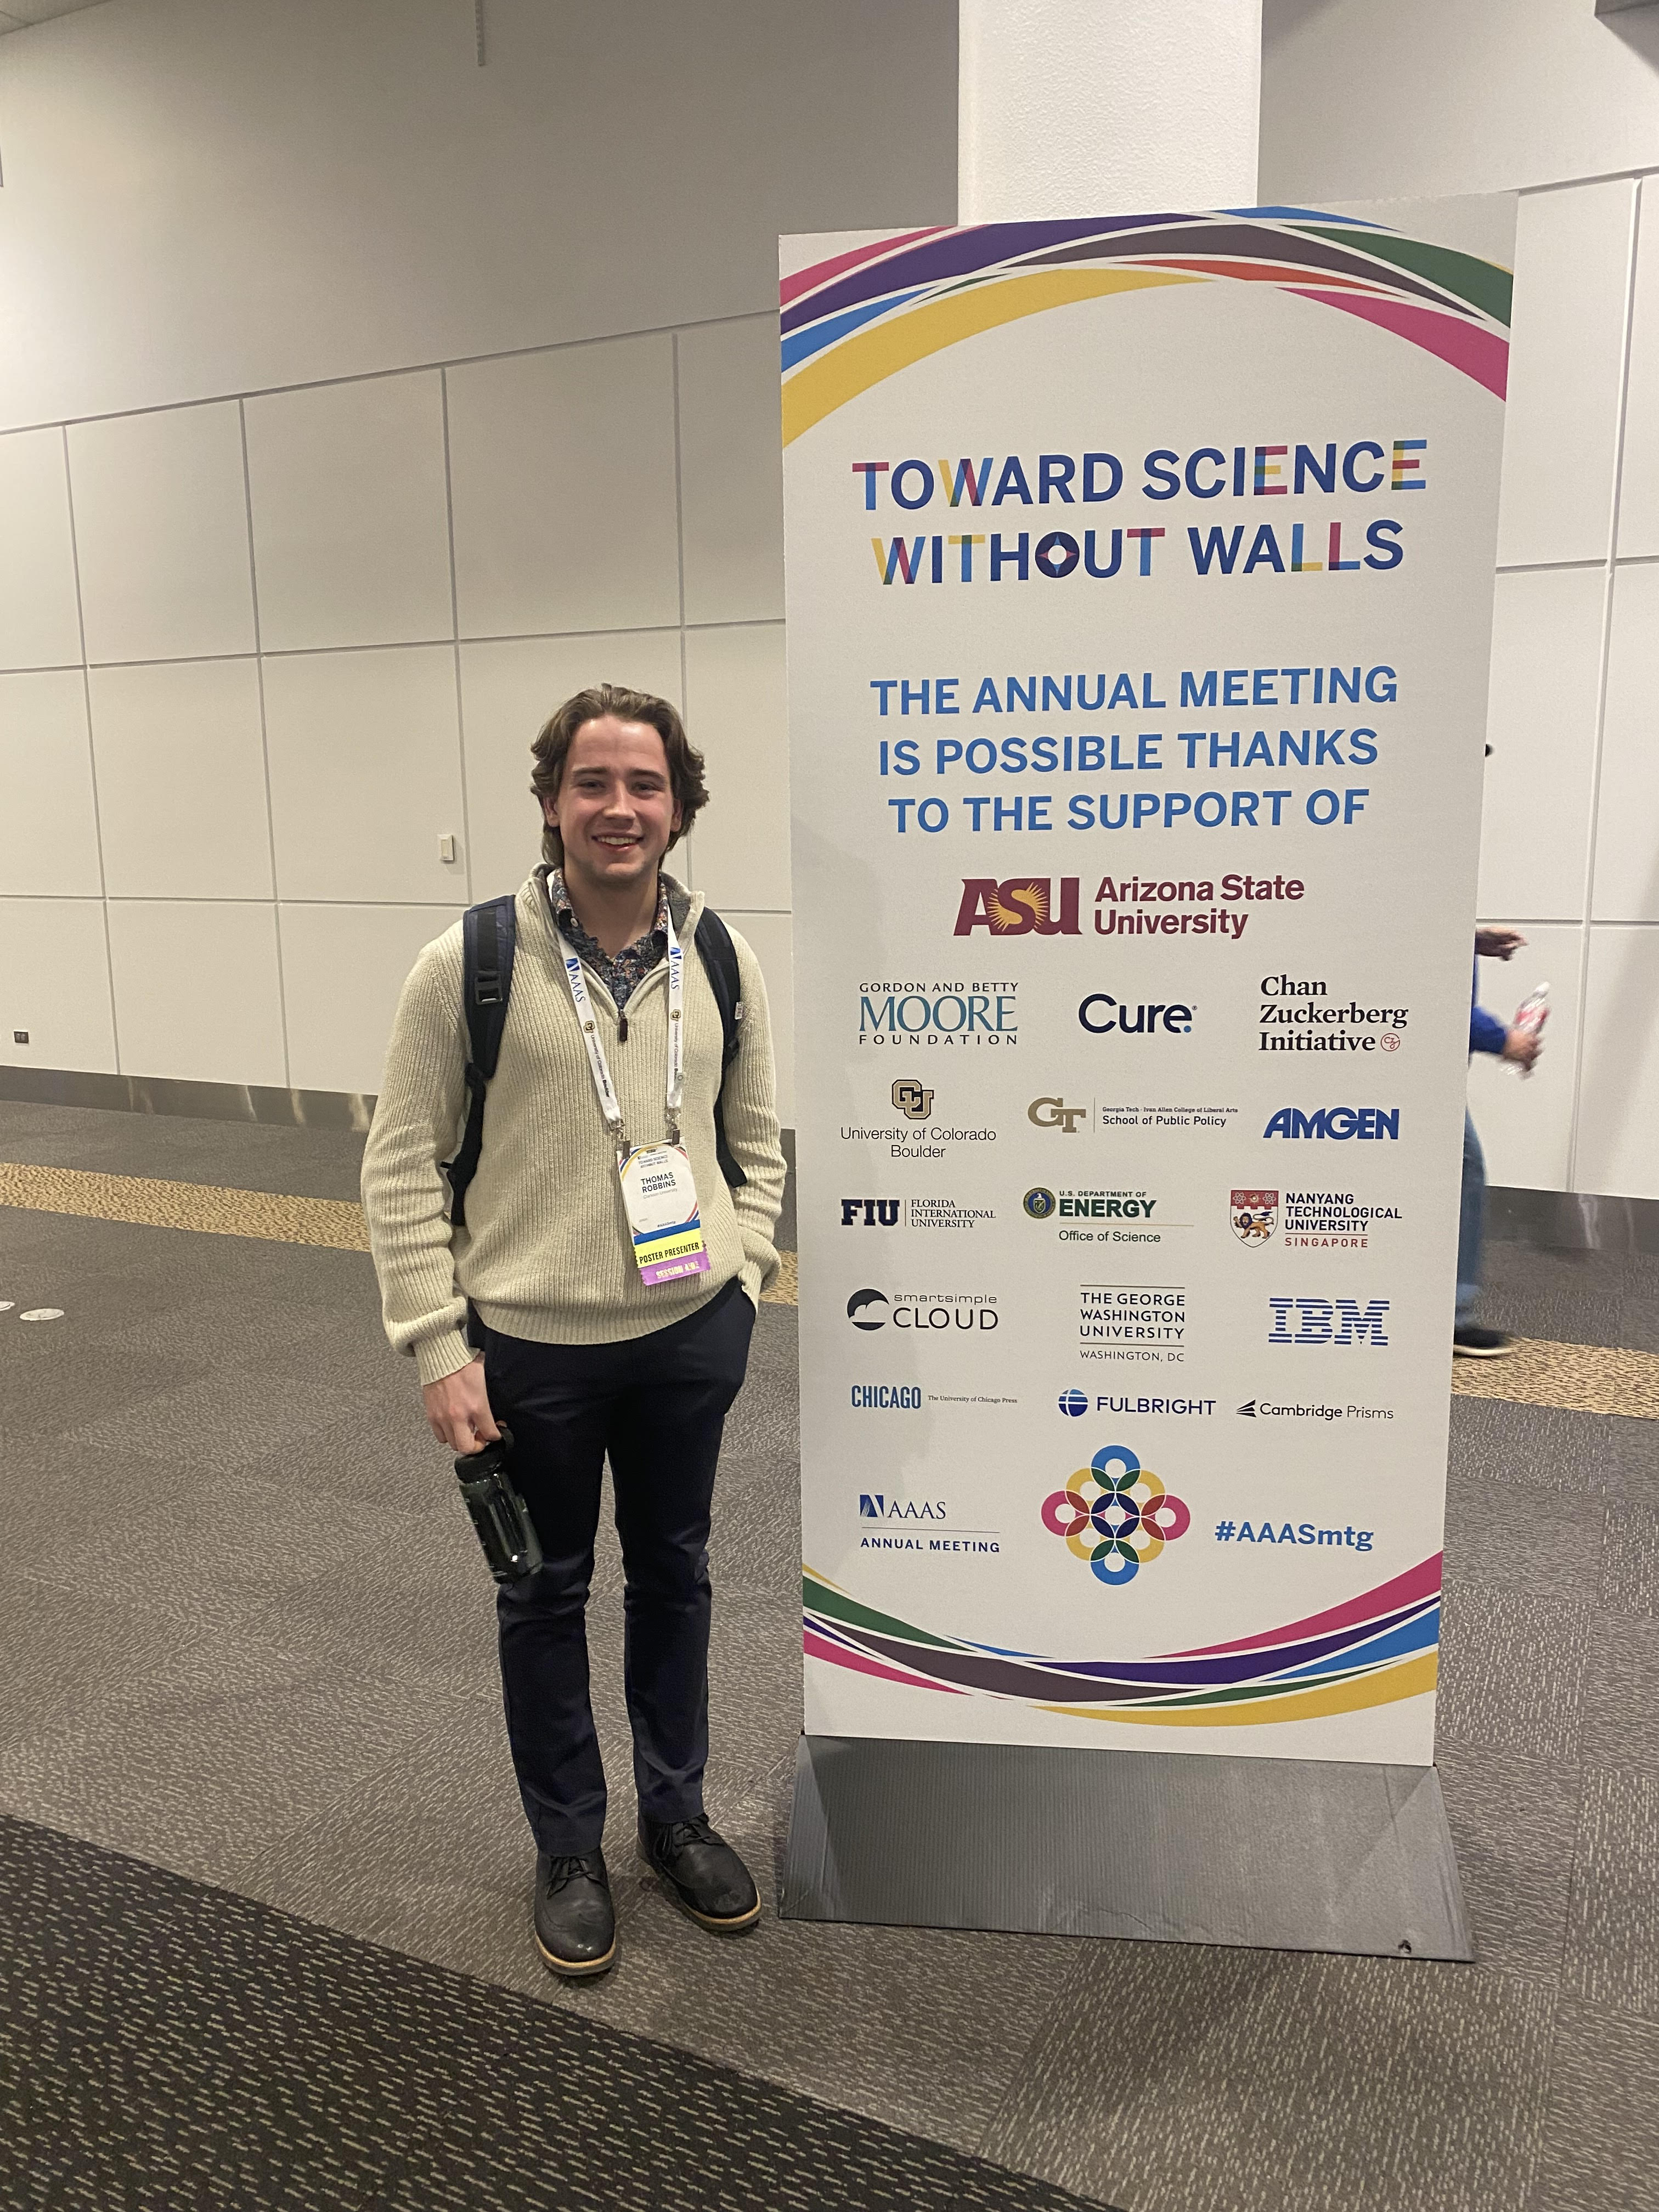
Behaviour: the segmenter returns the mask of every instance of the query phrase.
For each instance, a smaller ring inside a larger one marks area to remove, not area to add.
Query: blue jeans
[[[1456,1273],[1455,1322],[1459,1326],[1470,1322],[1480,1288],[1486,1191],[1486,1173],[1482,1148],[1471,1119],[1466,1110]]]

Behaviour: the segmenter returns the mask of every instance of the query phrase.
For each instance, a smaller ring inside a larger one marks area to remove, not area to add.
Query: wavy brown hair
[[[680,828],[669,840],[669,848],[690,830],[697,814],[708,801],[702,756],[690,744],[678,709],[665,699],[623,686],[604,684],[580,690],[560,704],[533,741],[532,791],[538,800],[557,795],[573,738],[585,724],[608,716],[653,727],[662,739],[672,793],[681,815]],[[561,833],[544,821],[542,845],[544,858],[554,866],[562,866],[564,855]]]

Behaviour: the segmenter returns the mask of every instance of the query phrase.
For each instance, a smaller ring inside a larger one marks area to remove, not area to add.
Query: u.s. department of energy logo
[[[1073,1555],[1089,1563],[1095,1576],[1109,1587],[1121,1587],[1161,1555],[1165,1545],[1183,1536],[1190,1523],[1190,1510],[1184,1502],[1167,1491],[1159,1477],[1143,1468],[1138,1455],[1127,1446],[1109,1445],[1094,1453],[1087,1467],[1073,1472],[1064,1488],[1051,1494],[1042,1504],[1040,1516],[1049,1532],[1064,1539]]]
[[[1037,1221],[1046,1220],[1053,1215],[1057,1205],[1056,1194],[1051,1190],[1042,1187],[1034,1187],[1026,1192],[1022,1201],[1023,1209],[1028,1217]]]
[[[1229,1218],[1235,1236],[1247,1246],[1261,1246],[1271,1239],[1279,1220],[1279,1192],[1275,1189],[1233,1189],[1230,1194]]]

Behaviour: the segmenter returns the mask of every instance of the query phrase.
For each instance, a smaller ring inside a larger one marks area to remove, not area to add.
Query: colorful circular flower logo
[[[1167,1543],[1178,1540],[1190,1526],[1190,1510],[1184,1502],[1167,1491],[1159,1477],[1142,1467],[1138,1455],[1127,1446],[1109,1444],[1094,1454],[1087,1468],[1073,1472],[1064,1488],[1048,1496],[1040,1510],[1044,1526],[1054,1534],[1063,1537],[1074,1555],[1089,1562],[1097,1578],[1111,1588],[1132,1582],[1141,1566],[1157,1560]]]

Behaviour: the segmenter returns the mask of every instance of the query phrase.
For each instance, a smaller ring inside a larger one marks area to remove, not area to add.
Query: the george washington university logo
[[[965,879],[953,934],[965,937],[976,929],[988,929],[993,935],[1080,935],[1079,878],[1060,878],[1056,894],[1053,879],[1031,878],[1000,882],[988,878]]]

